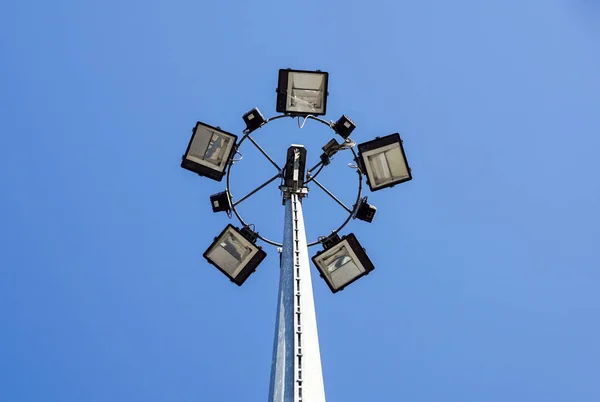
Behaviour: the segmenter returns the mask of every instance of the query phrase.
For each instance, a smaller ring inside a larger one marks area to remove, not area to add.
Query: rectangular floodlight
[[[295,115],[325,115],[328,90],[328,72],[281,69],[279,75],[277,94],[277,103],[276,108],[277,112]]]
[[[245,237],[240,230],[229,224],[221,233],[204,253],[203,255],[209,263],[215,266],[233,282],[240,286],[244,283],[247,278],[255,271],[257,267],[262,261],[266,257],[266,253],[259,247]]]
[[[373,271],[374,267],[372,263],[364,250],[358,242],[354,234],[350,234],[342,237],[339,241],[327,247],[324,251],[319,252],[311,259],[333,293],[340,291],[353,282]]]
[[[181,167],[201,175],[217,181],[221,181],[225,173],[227,165],[235,150],[235,144],[238,136],[201,122],[198,122],[195,127],[186,151],[182,159]]]
[[[358,155],[359,163],[367,177],[367,181],[372,192],[401,183],[412,179],[411,171],[407,161],[402,142],[399,134],[395,133],[384,137],[378,138],[362,144],[358,145],[359,154]]]

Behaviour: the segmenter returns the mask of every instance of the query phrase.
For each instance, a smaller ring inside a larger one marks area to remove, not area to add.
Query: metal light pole
[[[292,176],[296,182],[291,188],[284,188],[285,217],[284,224],[283,248],[282,252],[274,345],[269,396],[268,402],[299,402],[304,401],[325,402],[325,396],[321,364],[316,317],[302,206],[302,197],[305,193],[303,184],[299,178],[304,176],[304,172],[298,172],[298,163],[294,163],[294,172]]]
[[[275,331],[268,402],[325,402],[325,395],[308,250],[312,246],[320,244],[324,247],[312,257],[313,264],[334,294],[373,270],[374,266],[352,232],[340,238],[338,234],[352,218],[371,222],[376,211],[375,207],[367,203],[367,197],[362,198],[362,179],[365,174],[371,191],[377,191],[412,179],[400,137],[397,133],[358,144],[358,155],[355,150],[356,144],[349,136],[356,126],[345,114],[336,122],[329,122],[316,116],[325,115],[328,73],[286,69],[279,72],[277,111],[284,113],[265,120],[256,107],[242,116],[247,127],[242,138],[202,122],[197,123],[182,161],[181,167],[220,182],[226,173],[227,190],[211,196],[213,212],[233,212],[242,225],[241,229],[229,224],[202,255],[240,287],[267,255],[256,243],[257,239],[281,249],[280,274]],[[301,129],[309,119],[326,125],[345,140],[340,144],[334,139],[325,144],[320,160],[314,167],[306,170],[306,151],[302,145],[292,145],[288,150],[285,165],[281,168],[254,139],[250,134],[266,124],[286,117],[298,118],[298,125]],[[283,243],[273,241],[261,235],[240,216],[236,206],[279,178],[282,182],[281,189],[285,211]],[[310,183],[314,183],[348,213],[347,218],[328,236],[322,236],[312,243],[307,243],[302,206]],[[232,196],[230,175],[241,146],[247,139],[276,168],[276,174],[247,194],[234,201]],[[316,179],[336,152],[351,150],[354,163],[348,164],[358,175],[358,192],[352,209],[346,205]]]

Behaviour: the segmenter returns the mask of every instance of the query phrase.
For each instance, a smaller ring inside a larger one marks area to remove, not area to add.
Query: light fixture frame
[[[203,256],[209,264],[215,267],[231,280],[230,281],[240,286],[246,281],[251,274],[255,272],[257,268],[266,256],[266,252],[262,248],[256,244],[256,240],[252,241],[243,234],[244,229],[249,230],[248,228],[240,229],[229,223],[215,239],[203,254]],[[215,246],[217,246],[219,241],[228,231],[233,231],[249,244],[256,248],[256,253],[248,260],[235,277],[230,274],[219,266],[216,262],[209,258],[210,253],[212,252]]]
[[[359,279],[367,275],[375,269],[375,267],[363,248],[358,241],[354,233],[350,233],[329,244],[325,249],[318,252],[312,258],[313,263],[328,286],[333,293],[336,293],[342,290]],[[361,274],[337,289],[330,280],[330,275],[325,272],[326,267],[320,265],[317,261],[325,258],[324,254],[334,254],[337,249],[343,245],[346,245],[351,252],[353,258],[356,258],[355,262],[361,265],[364,270]],[[335,239],[336,234],[334,233],[333,239]]]
[[[201,176],[220,182],[225,175],[231,160],[237,149],[237,144],[238,136],[223,130],[220,128],[198,121],[192,131],[192,135],[185,152],[182,158],[181,167],[192,172],[196,173]],[[197,162],[199,161],[189,159],[189,155],[190,149],[198,132],[201,127],[213,131],[217,132],[222,135],[232,137],[233,141],[229,151],[225,150],[227,156],[223,158],[222,167],[222,171],[215,169],[213,164]]]
[[[313,71],[309,70],[279,69],[277,93],[276,108],[277,112],[292,116],[307,116],[311,115],[314,116],[325,115],[327,110],[328,86],[329,73],[318,70]],[[302,73],[320,75],[324,75],[323,96],[323,112],[309,112],[289,111],[287,107],[287,98],[288,100],[287,89],[290,73]]]
[[[410,166],[407,159],[402,140],[398,132],[382,137],[376,137],[375,139],[362,143],[358,145],[358,156],[357,161],[362,171],[366,176],[369,187],[372,192],[378,191],[387,188],[412,180],[412,174]],[[372,174],[367,160],[364,158],[364,153],[391,145],[394,144],[399,144],[399,148],[407,168],[408,177],[375,187],[371,179]]]

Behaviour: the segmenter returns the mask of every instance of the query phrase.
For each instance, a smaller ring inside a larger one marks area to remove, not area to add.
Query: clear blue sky
[[[267,246],[267,259],[240,289],[202,259],[202,253],[229,220],[224,214],[212,214],[207,197],[225,186],[199,177],[178,167],[192,127],[197,119],[239,133],[244,127],[241,115],[256,105],[268,116],[274,115],[276,78],[278,68],[321,69],[330,72],[329,120],[347,113],[359,126],[353,136],[358,142],[400,131],[415,180],[369,197],[378,208],[374,223],[352,222],[351,227],[377,266],[373,274],[333,296],[316,274],[314,284],[327,398],[331,402],[411,402],[600,401],[600,162],[600,4],[592,0],[460,1],[162,1],[3,1],[0,14],[0,400],[13,402],[262,401],[267,397],[278,277],[277,253]],[[330,136],[326,128],[310,123],[300,131],[289,121],[269,125],[256,137],[279,162],[290,143],[304,143],[313,161]],[[243,205],[242,212],[267,236],[280,239],[283,210],[274,184]],[[305,204],[309,241],[333,228],[342,214],[341,209],[314,189]],[[233,175],[238,196],[272,174],[270,168],[250,147]],[[354,175],[341,155],[323,179],[346,203],[353,203]]]

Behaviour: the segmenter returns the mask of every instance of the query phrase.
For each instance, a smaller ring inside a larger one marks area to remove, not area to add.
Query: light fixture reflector
[[[205,251],[203,255],[209,263],[215,266],[235,283],[240,287],[244,282],[266,256],[265,252],[244,236],[240,230],[229,224],[215,240],[211,246]]]
[[[280,69],[279,74],[277,97],[277,112],[295,115],[322,115],[326,114],[326,107],[328,91],[328,73],[319,71],[308,71],[302,70]]]
[[[411,171],[407,161],[402,142],[399,134],[395,133],[385,137],[377,138],[368,142],[358,145],[359,155],[359,162],[366,176],[371,191],[375,191],[401,183],[412,179]]]
[[[359,244],[354,234],[350,234],[343,237],[334,244],[329,244],[325,250],[312,257],[313,262],[333,293],[343,290],[347,286],[361,277],[366,275],[375,268],[363,248]]]
[[[238,136],[201,122],[198,122],[195,127],[187,149],[182,159],[181,167],[201,175],[217,181],[221,181],[225,173],[226,168],[229,161],[235,151],[235,144]]]

